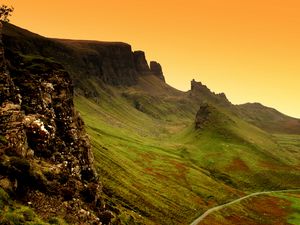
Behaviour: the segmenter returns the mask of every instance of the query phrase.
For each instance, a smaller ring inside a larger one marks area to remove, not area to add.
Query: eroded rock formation
[[[195,128],[199,130],[210,129],[214,129],[214,132],[220,134],[228,134],[229,132],[226,127],[231,124],[235,123],[222,109],[218,107],[208,103],[202,103],[196,115],[195,122]]]
[[[49,39],[32,33],[26,30],[22,29],[10,24],[5,24],[3,39],[6,47],[8,60],[13,60],[9,52],[18,52],[24,55],[38,55],[50,58],[50,57],[61,63],[71,76],[74,82],[75,88],[79,88],[86,92],[90,91],[83,81],[90,77],[98,79],[98,78],[106,84],[117,86],[128,86],[137,84],[138,78],[145,75],[151,75],[152,73],[146,60],[145,53],[141,51],[137,51],[133,52],[131,46],[128,44],[120,42],[79,41],[55,39]],[[155,74],[157,74],[158,70],[155,70]],[[158,77],[162,77],[161,73]]]
[[[213,114],[211,106],[206,103],[201,105],[196,115],[195,124],[195,128],[198,129],[203,129],[209,122],[210,124],[210,116],[212,112]]]
[[[150,64],[150,69],[153,75],[157,76],[160,79],[165,82],[165,79],[163,73],[162,68],[160,64],[154,61],[151,61]]]
[[[133,51],[135,67],[137,71],[140,75],[149,75],[151,72],[145,56],[145,53],[142,51],[135,51],[134,53]]]
[[[73,86],[69,75],[60,64],[41,58],[27,58],[17,54],[13,55],[7,67],[5,60],[2,42],[0,37],[0,162],[0,186],[8,192],[13,194],[20,202],[30,202],[30,206],[34,208],[36,212],[46,219],[52,216],[62,217],[70,224],[108,224],[112,215],[105,209],[105,205],[101,197],[101,187],[93,165],[93,156],[87,134],[84,128],[84,123],[79,114],[74,110],[73,97]]]
[[[212,102],[219,105],[227,107],[231,107],[232,105],[224,93],[221,93],[217,94],[213,92],[205,85],[200,82],[198,82],[193,79],[191,82],[191,88],[190,95],[194,98],[198,99],[201,103],[204,99]]]

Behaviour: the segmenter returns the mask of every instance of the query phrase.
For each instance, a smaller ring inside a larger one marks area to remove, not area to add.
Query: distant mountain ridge
[[[247,103],[238,105],[234,105],[229,101],[224,93],[217,94],[213,92],[205,85],[204,86],[201,82],[197,82],[193,79],[191,83],[191,88],[190,95],[200,101],[208,101],[213,103],[224,107],[231,111],[236,115],[240,117],[250,123],[268,132],[275,133],[281,133],[300,134],[300,119],[295,118],[285,115],[277,110],[263,105],[259,103]]]
[[[144,51],[137,51],[133,52],[130,45],[122,42],[107,42],[78,40],[56,39],[46,38],[8,23],[6,23],[3,30],[3,41],[5,44],[7,58],[14,58],[16,54],[27,55],[31,56],[34,55],[52,59],[60,63],[71,75],[75,89],[80,90],[88,97],[99,97],[98,92],[90,88],[92,83],[95,81],[104,85],[121,86],[129,86],[139,85],[139,81],[142,77],[149,76],[155,76],[165,84],[165,80],[161,65],[159,63],[152,61],[148,64]],[[191,89],[188,93],[192,99],[202,102],[211,102],[227,109],[248,122],[262,129],[272,133],[291,133],[300,134],[300,120],[285,115],[272,108],[266,107],[260,104],[250,104],[234,105],[229,101],[224,93],[216,94],[200,82],[191,81]],[[160,91],[172,88],[167,85],[160,85],[157,81],[155,85],[161,86]],[[176,91],[177,95],[185,96],[185,92]],[[155,90],[155,86],[150,88]]]
[[[246,104],[237,105],[240,115],[243,118],[247,121],[269,132],[278,133],[289,133],[294,134],[292,133],[299,134],[300,132],[300,120],[283,114],[275,109],[265,106],[259,103],[244,103]]]

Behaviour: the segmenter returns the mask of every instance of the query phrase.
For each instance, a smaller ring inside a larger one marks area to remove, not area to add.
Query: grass
[[[91,136],[94,149],[94,154],[98,168],[103,176],[102,178],[104,186],[107,192],[112,192],[111,201],[116,202],[139,214],[161,223],[170,223],[175,222],[180,223],[188,218],[193,216],[192,214],[205,207],[205,201],[212,201],[210,197],[213,192],[215,196],[219,193],[221,199],[225,199],[228,195],[233,194],[227,186],[220,184],[216,182],[209,176],[203,173],[203,169],[192,165],[192,162],[188,161],[181,146],[171,141],[167,142],[165,136],[169,135],[167,130],[159,123],[133,107],[123,108],[128,106],[128,103],[118,104],[118,101],[106,106],[104,101],[100,107],[93,102],[80,97],[76,99],[77,107],[80,111],[88,127],[88,131]],[[208,191],[206,186],[215,186],[216,190]],[[193,180],[201,180],[201,184],[194,184]],[[221,193],[220,189],[229,190]],[[117,105],[118,109],[113,109],[114,105]],[[123,111],[128,115],[119,114]]]
[[[274,224],[293,224],[298,225],[300,220],[299,221],[300,203],[300,196],[298,192],[285,193],[275,193],[267,195],[261,195],[249,198],[239,202],[215,212],[206,217],[201,223],[203,225],[219,224],[220,225],[230,225],[241,224],[245,225]]]
[[[291,204],[291,206],[289,208],[289,214],[287,222],[290,224],[296,225],[300,224],[300,194],[289,194],[283,193],[285,194],[274,194],[276,197],[284,199],[290,202]]]
[[[186,96],[176,96],[176,93],[164,92],[157,96],[157,92],[153,90],[154,95],[135,87],[104,90],[91,81],[95,91],[100,93],[101,99],[88,99],[80,95],[75,98],[76,107],[83,117],[92,141],[96,165],[101,176],[109,204],[113,210],[122,212],[119,219],[125,223],[132,220],[144,224],[186,224],[206,209],[214,205],[220,204],[236,198],[246,192],[253,192],[261,190],[273,190],[300,186],[300,177],[299,168],[295,167],[299,156],[297,149],[298,140],[292,141],[295,137],[286,135],[286,144],[282,143],[281,135],[271,135],[233,115],[230,111],[219,107],[220,113],[213,119],[222,121],[228,117],[233,122],[217,123],[203,130],[196,131],[193,124],[198,105],[195,101],[192,105]],[[136,107],[136,100],[143,106],[143,111]],[[288,149],[294,147],[294,153]]]
[[[255,124],[260,127],[278,131],[300,130],[296,120],[284,117],[273,110],[258,106],[249,106],[243,111],[241,106],[234,109],[226,104],[216,105],[216,113],[208,127],[196,131],[194,127],[194,119],[201,101],[207,101],[216,104],[220,99],[207,89],[199,96],[194,97],[192,92],[184,93],[176,90],[156,79],[146,76],[142,77],[137,86],[112,88],[102,84],[98,76],[99,62],[103,56],[95,59],[96,47],[102,47],[91,42],[54,41],[25,31],[6,23],[4,31],[4,45],[23,54],[24,68],[30,71],[43,72],[47,64],[55,65],[53,59],[62,63],[74,79],[74,83],[83,90],[76,92],[76,107],[81,113],[86,123],[88,133],[90,134],[95,158],[95,163],[102,180],[109,208],[119,213],[114,223],[131,224],[187,224],[209,207],[235,199],[247,192],[300,187],[299,163],[300,157],[300,136],[281,134],[272,135],[250,124]],[[13,203],[8,207],[4,207],[1,216],[11,220],[26,220],[22,212],[26,209]],[[239,212],[245,214],[250,213],[254,221],[258,219],[256,214],[241,208]],[[129,78],[121,76],[113,82],[121,83]],[[0,136],[0,142],[5,142],[5,138]],[[57,219],[53,218],[52,222],[57,224]],[[7,201],[4,193],[2,201]],[[266,204],[273,202],[269,199]]]
[[[34,211],[34,210],[29,207],[23,205],[12,200],[8,194],[1,188],[0,189],[0,224],[13,225],[47,225],[52,224],[63,225],[67,224],[62,220],[58,218],[53,218],[47,222],[43,221]]]

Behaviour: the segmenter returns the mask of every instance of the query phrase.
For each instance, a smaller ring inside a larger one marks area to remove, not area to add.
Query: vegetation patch
[[[236,159],[233,159],[231,163],[230,163],[226,169],[227,171],[234,172],[250,172],[250,168],[248,166],[243,160],[239,158],[234,158]]]
[[[33,210],[32,208],[23,205],[12,200],[8,194],[1,187],[0,189],[0,224],[7,225],[42,225],[57,224],[62,225],[66,224],[63,220],[58,218],[59,223],[51,223],[51,221],[46,222],[41,219]]]
[[[290,193],[286,193],[282,194],[277,194],[273,195],[276,196],[280,198],[284,199],[290,202],[289,210],[289,214],[287,218],[287,222],[290,224],[296,225],[300,224],[300,194]]]

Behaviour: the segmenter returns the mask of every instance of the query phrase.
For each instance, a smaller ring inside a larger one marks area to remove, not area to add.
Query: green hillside
[[[78,94],[76,100],[76,106],[85,120],[88,132],[91,137],[97,166],[102,177],[105,192],[112,208],[116,211],[121,210],[120,220],[125,224],[133,221],[150,224],[187,224],[207,208],[236,198],[244,193],[260,190],[272,190],[288,188],[295,188],[300,186],[300,176],[299,167],[300,155],[299,148],[300,136],[280,135],[272,135],[250,124],[239,118],[227,108],[215,105],[211,121],[204,129],[196,130],[194,123],[196,113],[200,105],[199,101],[192,98],[186,93],[180,93],[168,87],[162,88],[158,80],[154,77],[149,76],[140,80],[138,85],[128,88],[116,88],[107,86],[106,92],[92,82],[99,95],[99,99],[88,99]]]
[[[211,214],[199,223],[199,225],[210,225],[214,224],[231,225],[241,224],[246,225],[250,225],[263,224],[268,225],[279,224],[298,225],[300,222],[299,214],[300,204],[300,197],[299,192],[289,192],[284,193],[279,193],[264,195],[257,196],[249,198],[222,209]]]
[[[75,105],[85,121],[86,129],[90,136],[95,158],[95,164],[102,182],[108,209],[115,213],[114,224],[188,224],[209,208],[238,198],[246,194],[263,190],[275,190],[300,188],[300,120],[286,116],[273,109],[257,104],[233,105],[224,94],[216,94],[200,82],[192,81],[190,91],[182,92],[172,88],[148,70],[140,72],[130,45],[123,43],[118,43],[48,39],[9,24],[4,24],[3,40],[8,67],[11,71],[20,69],[13,67],[20,58],[25,62],[36,62],[33,69],[43,70],[40,60],[63,66],[72,78],[75,92]],[[12,202],[10,208],[2,207],[3,213],[16,213],[24,218],[22,206]],[[246,210],[242,208],[238,213],[255,214],[251,208]],[[257,222],[255,218],[250,217],[250,224]],[[291,196],[296,203],[298,196]],[[33,214],[33,220],[40,220]],[[206,110],[200,109],[206,105]]]

